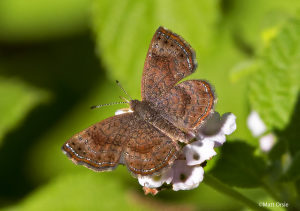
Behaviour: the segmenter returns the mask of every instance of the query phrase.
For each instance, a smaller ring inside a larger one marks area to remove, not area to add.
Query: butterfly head
[[[138,108],[141,103],[139,100],[130,100],[129,103],[130,109],[134,111],[138,110]]]

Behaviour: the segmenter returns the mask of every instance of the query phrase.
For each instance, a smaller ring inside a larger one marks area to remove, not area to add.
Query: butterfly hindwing
[[[133,132],[126,147],[124,158],[126,164],[129,170],[136,175],[150,175],[161,170],[162,168],[170,166],[176,158],[179,147],[176,141],[171,140],[168,136],[165,135],[153,126],[144,121],[139,121],[139,127],[135,130]]]
[[[194,131],[211,112],[213,109],[215,98],[211,85],[207,82],[202,80],[187,80],[177,85],[168,92],[164,97],[157,100],[154,105],[156,109],[160,111],[160,113],[164,118],[173,123],[177,127],[187,131]]]

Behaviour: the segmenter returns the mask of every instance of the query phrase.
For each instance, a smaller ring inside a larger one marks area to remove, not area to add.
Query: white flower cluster
[[[175,191],[182,190],[188,190],[196,188],[203,180],[204,170],[201,164],[207,160],[211,159],[217,153],[214,151],[214,147],[217,147],[223,144],[226,140],[225,134],[226,135],[233,133],[236,129],[236,119],[235,115],[231,113],[227,113],[220,117],[219,113],[215,112],[210,117],[201,127],[199,131],[196,135],[196,141],[184,146],[179,157],[173,164],[170,168],[165,170],[158,175],[152,176],[139,176],[138,179],[139,183],[147,189],[155,189],[161,187],[164,183],[167,184],[172,185],[172,189]]]
[[[256,111],[251,111],[251,112],[248,117],[247,122],[248,127],[254,137],[258,137],[259,139],[259,143],[260,149],[264,152],[269,152],[275,144],[276,140],[276,136],[272,133],[270,132],[266,134],[267,130],[267,127],[259,115]]]

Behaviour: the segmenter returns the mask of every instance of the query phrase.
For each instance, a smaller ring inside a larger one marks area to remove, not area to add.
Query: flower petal
[[[256,137],[257,137],[263,134],[266,130],[267,129],[266,126],[263,121],[260,117],[258,113],[256,111],[252,111],[248,117],[247,122],[248,127],[252,133],[253,136]]]
[[[259,141],[260,149],[265,152],[269,152],[272,148],[274,146],[276,137],[271,133],[268,134],[260,138]]]
[[[200,128],[197,133],[197,140],[201,140],[208,139],[215,142],[215,147],[217,147],[221,145],[226,141],[226,136],[224,135],[229,135],[235,131],[236,129],[236,117],[234,114],[230,113],[225,113],[221,118],[219,113],[218,112],[214,112],[209,118]]]
[[[123,109],[118,109],[115,113],[115,115],[118,115],[126,113],[133,112],[130,108],[121,108]]]
[[[219,147],[219,146],[223,145],[223,144],[226,140],[226,136],[222,133],[216,135],[214,136],[205,138],[208,139],[212,141],[214,141],[215,145],[215,147]]]
[[[162,186],[164,182],[165,183],[170,184],[172,180],[173,176],[172,174],[172,170],[170,169],[168,169],[164,171],[159,175],[149,176],[138,176],[138,180],[140,184],[141,185],[148,188],[156,188]]]
[[[184,154],[185,154],[187,165],[191,166],[192,165],[197,165],[203,163],[204,161],[209,159],[215,155],[216,155],[216,152],[214,150],[214,142],[210,140],[206,139],[205,139],[201,141],[196,141],[190,144],[186,145],[183,149]]]
[[[236,124],[236,116],[234,114],[230,113],[225,113],[224,115],[223,113],[222,120],[223,123],[222,130],[225,135],[229,135],[235,131],[237,127]]]
[[[198,139],[203,139],[206,137],[213,136],[217,134],[221,131],[222,123],[220,118],[220,114],[217,112],[215,112],[211,114],[207,120],[205,120],[199,129],[197,135]]]
[[[183,190],[188,190],[196,188],[203,179],[204,169],[200,166],[188,166],[184,160],[176,160],[172,168],[173,172],[173,182],[172,180],[173,185],[173,189],[174,191]]]

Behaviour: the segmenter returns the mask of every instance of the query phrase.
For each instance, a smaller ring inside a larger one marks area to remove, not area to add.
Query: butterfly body
[[[83,165],[96,171],[105,171],[112,170],[120,164],[124,164],[133,175],[152,175],[160,172],[162,169],[170,167],[177,158],[181,148],[177,141],[187,143],[194,137],[202,123],[212,113],[215,100],[215,97],[210,84],[206,81],[202,80],[189,80],[179,83],[178,82],[195,71],[196,67],[195,53],[189,44],[176,34],[162,27],[159,27],[153,37],[148,51],[144,67],[142,82],[142,100],[132,100],[129,102],[132,112],[118,115],[108,118],[93,125],[70,138],[62,147],[63,151],[74,163]]]
[[[131,110],[137,113],[138,117],[139,117],[146,122],[152,125],[166,135],[172,139],[172,140],[177,141],[188,143],[193,137],[192,135],[186,133],[175,126],[170,122],[162,117],[159,112],[156,111],[153,107],[153,105],[151,108],[151,103],[146,101],[131,100],[130,102],[130,106]]]

